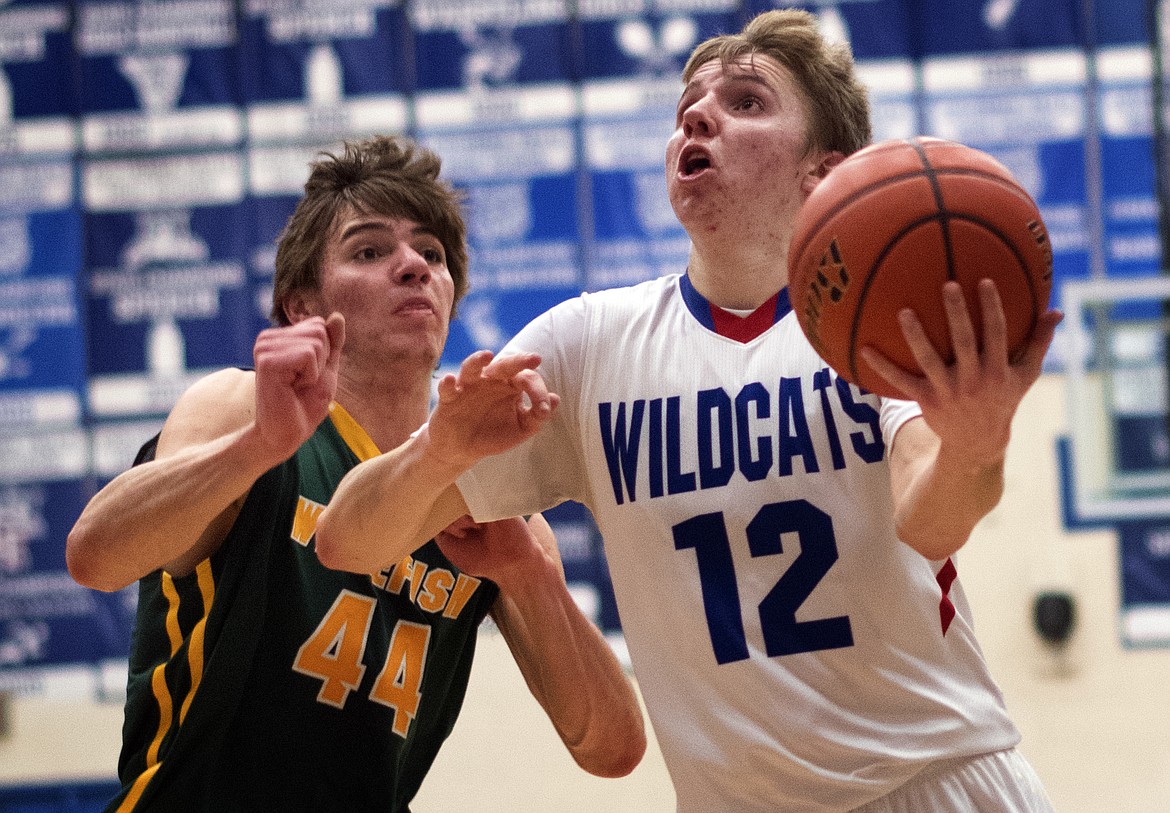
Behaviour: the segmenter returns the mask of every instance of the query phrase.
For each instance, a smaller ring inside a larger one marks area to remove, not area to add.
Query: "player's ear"
[[[298,289],[287,295],[281,306],[288,324],[296,324],[305,319],[320,313],[318,306],[318,296],[316,292],[303,289]]]
[[[831,169],[843,161],[846,157],[841,151],[829,151],[820,154],[804,177],[802,184],[803,191],[807,194],[811,193],[818,183],[828,174]]]

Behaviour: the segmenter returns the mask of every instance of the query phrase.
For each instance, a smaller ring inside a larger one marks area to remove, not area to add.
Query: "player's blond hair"
[[[696,70],[716,58],[726,65],[744,57],[759,53],[772,57],[792,74],[804,94],[809,116],[808,148],[838,151],[848,155],[867,145],[872,137],[868,92],[856,76],[851,49],[847,43],[828,43],[819,32],[815,16],[799,8],[767,11],[753,18],[741,33],[716,36],[701,43],[694,49],[683,70],[683,83],[689,82]]]

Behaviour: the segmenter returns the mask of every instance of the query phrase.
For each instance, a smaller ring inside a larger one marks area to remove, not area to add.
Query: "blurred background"
[[[0,0],[0,811],[96,811],[113,790],[135,589],[107,596],[77,587],[64,570],[64,538],[90,494],[126,467],[186,386],[212,369],[250,363],[252,342],[269,311],[276,237],[297,200],[312,156],[345,140],[381,132],[409,134],[439,151],[448,177],[468,196],[472,289],[453,328],[443,364],[454,365],[475,348],[497,349],[530,318],[577,292],[626,284],[685,269],[688,241],[669,208],[662,165],[686,56],[695,44],[770,8],[797,4],[816,13],[829,37],[849,39],[872,96],[876,140],[926,134],[962,141],[997,156],[1037,199],[1054,248],[1054,304],[1067,312],[1042,378],[1021,407],[1008,464],[1008,494],[957,559],[982,642],[1033,760],[1061,812],[1148,813],[1170,810],[1170,445],[1166,390],[1167,222],[1165,48],[1168,3],[1149,0],[826,0],[802,4],[741,0]],[[418,813],[452,808],[488,811],[672,811],[675,799],[657,749],[625,780],[596,780],[575,768],[525,687],[501,639],[487,630],[463,716],[414,807]],[[600,541],[585,509],[569,504],[552,514],[574,594],[622,651],[622,640]]]

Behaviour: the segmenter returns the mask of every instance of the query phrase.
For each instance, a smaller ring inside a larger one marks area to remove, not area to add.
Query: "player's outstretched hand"
[[[438,403],[429,420],[427,430],[433,453],[451,464],[466,467],[485,456],[506,451],[535,434],[552,415],[559,402],[559,396],[549,391],[543,379],[536,370],[541,358],[533,353],[513,354],[496,358],[490,351],[479,351],[466,358],[457,374],[448,374],[438,383]]]
[[[254,346],[254,362],[256,373],[256,430],[276,461],[285,460],[307,439],[326,416],[337,389],[340,357],[345,338],[344,317],[337,312],[327,318],[313,317],[292,325],[266,329],[259,334]]]
[[[504,587],[512,580],[522,580],[527,569],[541,557],[550,558],[563,575],[554,535],[543,515],[535,514],[527,522],[519,517],[487,523],[477,523],[468,516],[462,517],[437,536],[436,541],[446,557],[459,569],[472,575],[489,578]]]
[[[985,278],[977,286],[983,327],[981,348],[959,284],[950,280],[943,286],[943,296],[955,359],[948,365],[935,350],[913,311],[907,308],[898,314],[902,332],[923,373],[915,376],[867,347],[860,350],[866,362],[898,389],[920,404],[924,419],[945,446],[961,450],[973,465],[1001,462],[1007,446],[1011,421],[1021,400],[1041,373],[1043,359],[1063,314],[1052,309],[1041,315],[1026,346],[1015,359],[1009,358],[1006,325],[1002,303],[995,283]]]

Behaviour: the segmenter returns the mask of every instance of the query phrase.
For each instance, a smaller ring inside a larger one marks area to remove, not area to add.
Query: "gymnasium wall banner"
[[[680,70],[693,46],[783,2],[777,0],[119,0],[0,0],[0,687],[45,692],[61,685],[107,687],[127,653],[135,590],[108,595],[77,588],[64,569],[64,538],[88,497],[126,467],[186,387],[213,368],[250,364],[252,342],[270,310],[275,242],[300,193],[311,159],[345,140],[383,132],[409,134],[441,153],[447,175],[467,196],[472,284],[442,359],[444,371],[478,348],[498,349],[532,317],[578,292],[628,284],[685,270],[690,246],[666,199],[662,155],[675,120]],[[932,134],[965,141],[1003,160],[1037,199],[1051,231],[1057,280],[1157,273],[1161,266],[1151,133],[1152,86],[1145,4],[1004,0],[821,0],[805,4],[830,37],[849,37],[872,99],[876,139]],[[553,512],[573,591],[608,633],[621,635],[601,542],[585,509],[573,504]],[[1055,350],[1048,368],[1062,369]]]
[[[1132,648],[1170,647],[1170,518],[1163,521],[1131,521],[1118,524],[1121,552],[1122,586],[1122,609],[1120,629],[1122,642]]]

